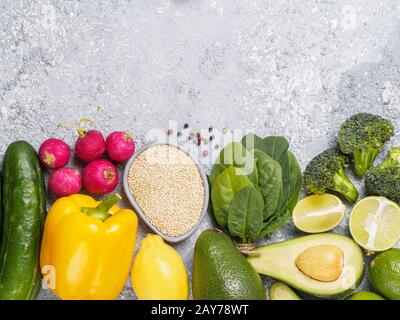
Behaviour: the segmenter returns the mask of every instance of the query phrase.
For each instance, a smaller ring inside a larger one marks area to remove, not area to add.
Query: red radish
[[[89,130],[89,131],[82,133],[76,142],[75,147],[76,154],[78,158],[85,162],[89,162],[101,158],[105,150],[105,141],[103,136],[101,132],[96,130]]]
[[[76,194],[80,192],[82,188],[82,180],[81,175],[78,169],[72,168],[63,168],[55,171],[50,175],[48,183],[50,192],[54,194],[55,196],[59,197],[70,196],[68,195]]]
[[[105,195],[113,191],[116,187],[118,183],[118,173],[114,165],[110,161],[102,159],[98,159],[91,162],[84,168],[83,173],[83,184],[85,189],[90,193],[101,195]]]
[[[62,167],[66,165],[69,161],[71,152],[69,147],[64,141],[57,139],[52,138],[43,142],[39,150],[39,157],[42,163],[46,168],[53,169],[57,169]]]
[[[106,140],[106,149],[108,157],[112,160],[118,162],[122,162],[127,160],[134,154],[135,148],[135,144],[133,140],[131,135],[127,133],[119,131],[115,131],[108,136]]]
[[[101,158],[105,150],[105,141],[103,136],[101,132],[97,130],[91,130],[87,131],[87,130],[81,127],[81,124],[85,122],[90,124],[95,125],[93,121],[89,119],[85,118],[79,121],[78,130],[79,137],[75,144],[75,151],[78,158],[85,162],[89,162]]]

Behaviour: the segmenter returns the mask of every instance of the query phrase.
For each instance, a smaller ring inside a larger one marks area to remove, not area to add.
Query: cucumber
[[[36,298],[40,288],[41,273],[39,267],[40,246],[46,209],[45,185],[43,175],[36,151],[30,144],[24,141],[18,141],[9,145],[4,158],[3,167],[3,193],[2,202],[3,206],[1,243],[0,250],[0,300],[23,300]]]

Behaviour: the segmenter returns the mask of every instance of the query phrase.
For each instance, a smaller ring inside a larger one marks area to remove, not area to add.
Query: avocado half
[[[274,278],[283,282],[300,291],[313,295],[323,297],[338,297],[343,296],[356,289],[362,280],[364,275],[364,263],[362,251],[358,245],[351,239],[342,235],[331,233],[318,234],[305,236],[264,246],[258,248],[254,250],[255,255],[250,256],[248,260],[258,273]],[[319,281],[312,278],[299,270],[295,262],[296,258],[307,249],[321,245],[332,245],[341,249],[343,253],[343,268],[341,274],[336,280],[328,282]]]

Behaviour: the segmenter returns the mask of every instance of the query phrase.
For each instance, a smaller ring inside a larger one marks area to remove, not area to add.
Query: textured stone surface
[[[333,144],[338,124],[351,114],[361,111],[368,111],[391,117],[399,127],[400,111],[399,1],[395,0],[378,1],[373,0],[336,1],[328,0],[293,1],[273,0],[210,0],[60,1],[34,0],[25,1],[1,0],[0,5],[0,118],[1,135],[0,154],[4,155],[7,144],[17,139],[26,139],[36,147],[46,138],[52,136],[62,138],[72,144],[76,138],[74,127],[78,118],[91,117],[106,134],[117,129],[130,130],[141,146],[149,128],[167,129],[169,120],[178,121],[178,128],[186,121],[198,129],[212,126],[216,128],[251,129],[262,135],[280,134],[288,137],[302,167],[318,152]],[[211,223],[207,219],[189,240],[176,246],[190,268],[194,244],[199,232]],[[275,241],[300,234],[289,224],[267,241]],[[127,299],[135,297],[128,284],[120,298]],[[147,227],[141,226],[138,240],[148,231]],[[335,231],[347,232],[346,222]],[[391,144],[400,144],[400,136],[396,135]],[[43,292],[39,298],[53,298],[51,294]]]

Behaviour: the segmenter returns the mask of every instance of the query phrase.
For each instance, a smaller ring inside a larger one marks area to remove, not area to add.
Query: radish
[[[39,149],[39,156],[40,160],[45,167],[49,169],[57,169],[62,167],[66,165],[69,161],[71,152],[69,147],[64,141],[57,139],[52,138],[43,142]]]
[[[118,173],[114,165],[110,161],[102,159],[98,159],[91,162],[84,168],[83,173],[83,184],[85,189],[90,193],[101,195],[107,194],[111,192],[115,189],[118,184]]]
[[[101,158],[105,150],[105,140],[102,133],[97,130],[90,130],[88,131],[80,126],[82,122],[89,122],[92,124],[94,123],[88,119],[83,119],[79,121],[78,131],[79,137],[75,144],[75,151],[78,158],[85,162],[89,162]]]
[[[76,194],[80,192],[82,188],[82,180],[81,175],[78,169],[72,168],[63,168],[55,171],[50,175],[48,183],[50,192],[54,194],[55,196],[59,197],[70,196],[68,195]]]
[[[106,140],[106,149],[108,157],[112,160],[119,162],[123,162],[127,160],[134,154],[135,148],[135,144],[133,140],[131,135],[127,133],[119,131],[115,131],[108,136]]]

